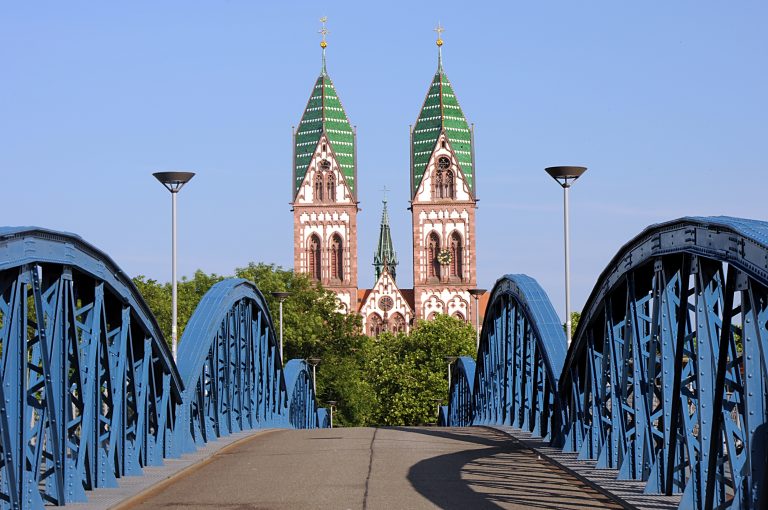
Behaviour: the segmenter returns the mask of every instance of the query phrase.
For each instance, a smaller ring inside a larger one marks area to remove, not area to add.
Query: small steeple
[[[378,280],[385,269],[391,276],[393,280],[396,280],[396,267],[398,263],[391,237],[387,207],[386,185],[383,190],[384,194],[383,203],[383,209],[377,250],[374,255],[375,279]]]

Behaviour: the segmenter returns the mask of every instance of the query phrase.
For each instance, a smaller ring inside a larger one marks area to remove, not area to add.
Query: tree
[[[251,263],[234,271],[236,276],[254,282],[264,296],[275,328],[275,336],[279,338],[279,302],[270,293],[276,291],[286,291],[292,293],[284,303],[284,359],[319,357],[323,360],[317,370],[318,398],[321,402],[339,401],[335,422],[340,425],[361,425],[369,423],[376,396],[362,375],[363,365],[361,356],[370,340],[360,333],[361,319],[356,315],[345,315],[338,313],[338,303],[334,294],[326,290],[303,274],[296,274],[273,264]],[[197,270],[192,280],[182,279],[178,287],[179,340],[188,321],[205,293],[225,277]],[[138,275],[134,282],[155,316],[167,342],[171,340],[171,285]]]
[[[435,399],[445,399],[448,394],[447,368],[444,356],[475,355],[475,332],[472,326],[447,315],[439,315],[434,321],[420,321],[410,335],[384,333],[377,341],[370,344],[366,360],[365,375],[378,396],[372,423],[388,425],[415,425],[432,424],[436,422]]]

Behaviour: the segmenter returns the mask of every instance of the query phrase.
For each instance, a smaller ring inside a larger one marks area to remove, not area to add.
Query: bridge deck
[[[604,496],[498,431],[480,428],[357,428],[353,429],[279,430],[259,435],[240,443],[213,457],[211,461],[178,477],[173,483],[135,498],[124,506],[144,509],[219,508],[342,508],[360,509],[421,508],[556,508],[560,509],[621,508]]]

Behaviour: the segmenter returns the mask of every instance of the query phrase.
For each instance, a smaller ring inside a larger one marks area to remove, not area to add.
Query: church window
[[[336,202],[336,181],[334,173],[329,173],[327,177],[327,200],[331,202]]]
[[[463,245],[461,237],[458,232],[452,232],[450,239],[450,251],[451,255],[450,260],[450,277],[461,279],[463,275]]]
[[[465,318],[462,313],[457,311],[453,313],[453,317],[462,321],[465,321]]]
[[[314,180],[314,195],[315,201],[323,201],[323,177],[320,172],[316,172]]]
[[[343,280],[344,276],[343,267],[343,243],[341,238],[338,234],[334,234],[331,240],[331,278],[335,280]]]
[[[406,333],[406,324],[405,319],[401,313],[395,313],[392,318],[392,333]]]
[[[322,144],[322,152],[327,152],[327,146],[324,142],[324,144]]]
[[[454,175],[452,171],[446,169],[443,179],[443,198],[454,198]]]
[[[442,149],[446,149],[446,142],[447,141],[443,140],[441,142],[441,147]]]
[[[432,321],[436,319],[438,315],[438,313],[436,312],[432,312],[428,315],[427,319],[428,321]]]
[[[310,237],[307,249],[308,271],[311,279],[316,280],[320,280],[321,274],[321,257],[320,240],[317,235],[314,234]]]
[[[435,232],[429,234],[427,245],[428,276],[428,277],[436,280],[440,278],[441,265],[438,257],[440,253],[440,240],[438,236]]]
[[[383,331],[383,320],[377,313],[373,313],[368,316],[368,324],[369,336],[374,337],[378,337]]]
[[[454,198],[454,174],[450,168],[451,164],[449,158],[445,157],[440,157],[438,160],[437,169],[435,176],[435,182],[434,184],[435,194],[437,198]]]

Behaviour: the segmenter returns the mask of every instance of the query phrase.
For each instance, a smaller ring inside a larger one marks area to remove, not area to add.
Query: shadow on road
[[[545,461],[509,437],[486,429],[476,428],[418,428],[396,427],[397,430],[475,444],[481,446],[423,460],[409,468],[408,479],[415,490],[439,507],[446,509],[549,508],[566,509],[621,508],[609,499]]]

